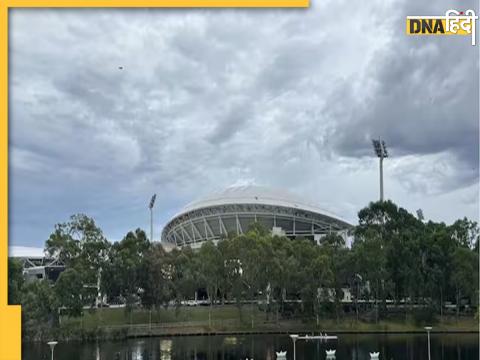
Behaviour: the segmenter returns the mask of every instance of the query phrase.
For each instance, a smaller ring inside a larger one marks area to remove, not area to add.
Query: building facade
[[[240,186],[231,187],[189,204],[184,208],[167,223],[162,232],[162,242],[182,247],[187,245],[197,249],[202,243],[208,240],[216,241],[230,235],[240,235],[247,231],[252,223],[257,222],[276,235],[283,235],[291,238],[302,237],[320,241],[323,236],[333,232],[345,236],[352,226],[344,220],[334,214],[311,205],[286,191],[257,186]]]

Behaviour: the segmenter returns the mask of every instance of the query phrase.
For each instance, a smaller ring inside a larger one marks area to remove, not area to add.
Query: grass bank
[[[70,325],[74,324],[83,328],[88,329],[95,328],[101,326],[117,326],[145,324],[169,324],[189,322],[203,322],[208,323],[210,318],[212,322],[220,322],[230,320],[237,320],[240,322],[249,322],[253,313],[254,318],[265,318],[265,314],[256,307],[247,306],[243,306],[241,311],[235,306],[229,305],[212,307],[210,315],[209,306],[203,306],[160,309],[151,311],[143,309],[135,309],[131,313],[127,313],[124,308],[106,308],[87,310],[81,318],[74,318],[62,317],[61,323]]]
[[[278,333],[326,332],[333,333],[406,333],[425,332],[422,324],[417,324],[412,320],[398,319],[384,320],[377,323],[358,321],[352,316],[344,316],[338,321],[334,319],[321,319],[318,325],[313,319],[282,319],[277,322],[273,315],[268,316],[256,307],[243,306],[241,313],[236,306],[230,305],[212,307],[211,311],[208,306],[189,307],[161,309],[157,311],[150,311],[138,308],[128,314],[124,308],[106,308],[87,311],[81,318],[74,318],[62,317],[60,327],[55,335],[61,339],[68,340],[121,339],[131,337],[219,334]],[[460,317],[458,321],[453,317],[445,317],[442,322],[435,321],[433,332],[479,332],[479,321],[471,317]]]

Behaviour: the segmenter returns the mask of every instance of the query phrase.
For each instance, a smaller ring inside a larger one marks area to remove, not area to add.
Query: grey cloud
[[[148,227],[147,203],[153,191],[158,194],[156,229],[191,199],[232,184],[247,181],[269,186],[286,187],[355,221],[355,212],[376,196],[376,162],[370,156],[370,137],[385,136],[393,156],[386,169],[387,190],[414,207],[416,194],[423,194],[429,208],[439,208],[440,195],[460,191],[457,203],[469,216],[477,212],[462,199],[471,199],[471,189],[458,190],[478,179],[478,126],[472,117],[479,114],[471,105],[479,86],[468,74],[478,74],[478,57],[467,56],[471,49],[467,39],[431,39],[405,38],[403,27],[406,14],[444,12],[443,4],[415,9],[411,0],[388,4],[379,0],[367,5],[342,1],[318,2],[307,10],[71,10],[11,10],[10,126],[11,240],[18,244],[41,244],[57,222],[65,220],[74,212],[85,212],[95,216],[110,238],[119,239],[129,230],[139,226]],[[424,96],[416,92],[422,77],[428,80]],[[437,217],[449,220],[458,215],[446,209]],[[372,22],[381,26],[382,31],[371,29]],[[426,166],[433,161],[438,162],[437,169]]]
[[[224,142],[236,134],[240,130],[245,127],[247,122],[252,119],[254,112],[251,108],[255,106],[253,99],[248,98],[248,100],[240,100],[240,104],[234,104],[222,117],[222,119],[217,119],[218,124],[212,132],[208,136],[208,140],[212,143],[216,144]]]
[[[467,186],[478,180],[478,92],[478,54],[466,38],[445,38],[439,37],[426,41],[421,38],[405,37],[400,31],[390,44],[389,48],[383,50],[371,61],[369,75],[375,82],[373,93],[361,103],[349,95],[345,99],[356,111],[343,114],[341,110],[336,113],[348,126],[335,128],[336,148],[340,154],[354,157],[364,156],[370,152],[368,139],[380,136],[386,140],[393,156],[402,156],[410,154],[439,154],[446,151],[452,154],[452,164],[460,174],[455,174],[453,182],[446,178],[442,189],[454,189],[460,186]],[[406,10],[406,14],[424,13],[429,10]],[[398,27],[404,19],[397,19]]]

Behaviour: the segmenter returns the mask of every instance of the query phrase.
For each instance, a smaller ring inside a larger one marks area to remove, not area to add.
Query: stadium
[[[274,189],[257,186],[236,186],[210,195],[187,205],[166,224],[162,232],[162,242],[180,247],[189,246],[196,248],[200,247],[202,243],[208,240],[218,240],[229,235],[238,235],[246,232],[252,223],[257,222],[277,235],[282,235],[292,238],[300,237],[309,238],[318,242],[326,234],[335,232],[345,237],[352,225],[335,215],[308,203],[284,190]]]

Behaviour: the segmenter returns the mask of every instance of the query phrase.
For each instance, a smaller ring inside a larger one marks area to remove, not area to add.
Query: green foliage
[[[151,244],[143,230],[138,229],[134,232],[130,232],[119,242],[112,245],[108,254],[108,259],[102,268],[102,278],[101,287],[109,298],[120,297],[126,300],[127,310],[130,311],[132,307],[139,299],[140,291],[145,283],[148,272],[146,266],[146,256],[151,246]]]
[[[475,298],[478,293],[478,255],[469,249],[462,247],[458,247],[453,254],[453,270],[451,280],[452,284],[456,289],[460,299],[460,293],[472,300]]]
[[[83,312],[85,294],[85,290],[83,286],[83,277],[76,268],[69,268],[62,272],[55,284],[55,294],[60,306],[66,308],[65,313],[70,316],[81,316]]]
[[[356,270],[373,285],[373,295],[384,300],[388,297],[398,302],[422,304],[430,309],[437,308],[442,313],[444,301],[460,302],[462,296],[469,297],[473,306],[478,306],[475,295],[478,293],[478,254],[473,248],[478,242],[478,224],[465,219],[456,221],[452,226],[433,222],[423,223],[405,210],[388,201],[373,203],[359,212],[359,225],[355,230],[355,239],[352,249],[356,262]]]
[[[50,256],[54,256],[67,266],[73,266],[80,265],[95,272],[101,267],[108,251],[109,245],[100,228],[96,226],[95,221],[84,214],[78,214],[72,216],[68,222],[55,225],[54,231],[46,242],[45,250]]]
[[[56,287],[57,299],[60,305],[66,308],[66,312],[74,316],[81,315],[83,305],[94,305],[97,294],[96,288],[101,271],[105,266],[110,248],[110,244],[104,236],[102,230],[98,227],[93,219],[83,214],[72,215],[69,222],[57,224],[45,245],[46,252],[51,256],[56,258],[67,267],[67,271],[59,277]]]
[[[212,241],[206,241],[199,250],[198,257],[202,260],[197,264],[199,265],[198,272],[198,284],[206,288],[211,304],[216,300],[218,290],[220,286],[224,268],[224,263],[219,250]]]
[[[8,261],[8,304],[12,305],[21,303],[22,289],[24,285],[23,272],[23,266],[20,260],[13,258],[9,258]]]
[[[159,243],[153,243],[145,255],[145,263],[144,265],[145,273],[141,280],[143,280],[142,285],[143,291],[140,295],[143,305],[149,308],[155,307],[158,308],[161,306],[167,307],[169,302],[173,296],[173,290],[172,283],[170,279],[171,271],[171,259]]]
[[[172,284],[172,289],[173,299],[178,307],[182,300],[191,299],[193,294],[197,289],[197,266],[198,262],[197,257],[190,247],[179,250],[174,249],[170,254],[171,255],[170,264],[170,277]]]
[[[59,305],[52,284],[46,280],[44,281],[34,281],[25,284],[22,295],[22,328],[26,336],[33,337],[38,337],[46,329],[56,326],[58,323],[58,313]]]
[[[413,317],[416,324],[432,324],[438,313],[442,316],[445,301],[460,304],[467,301],[478,312],[478,254],[479,232],[477,224],[466,219],[459,220],[449,226],[443,223],[423,222],[390,201],[373,203],[359,212],[359,224],[353,231],[354,240],[351,247],[346,246],[344,238],[334,233],[325,235],[318,244],[306,238],[291,239],[273,235],[258,223],[253,223],[245,234],[223,238],[216,243],[208,240],[195,252],[189,246],[166,253],[160,243],[151,243],[142,229],[130,232],[119,242],[110,244],[92,219],[84,215],[73,215],[69,222],[57,225],[46,243],[46,251],[62,260],[67,267],[55,285],[45,282],[23,283],[21,264],[13,260],[9,261],[9,302],[23,304],[24,321],[27,331],[53,326],[58,322],[58,310],[73,318],[83,315],[83,305],[93,305],[99,282],[101,291],[110,301],[121,300],[126,302],[127,317],[132,321],[132,309],[140,305],[157,313],[174,301],[177,306],[170,311],[181,317],[180,305],[183,301],[192,299],[199,288],[205,289],[211,304],[228,301],[236,304],[243,322],[243,308],[248,309],[252,328],[261,310],[269,322],[271,316],[277,321],[281,318],[302,317],[306,322],[324,317],[335,317],[338,324],[344,315],[343,288],[350,287],[358,318],[375,319],[378,325],[387,314],[387,298],[405,312],[405,318]],[[208,310],[209,323],[214,312],[211,305]],[[243,306],[250,301],[257,302],[252,306]]]

